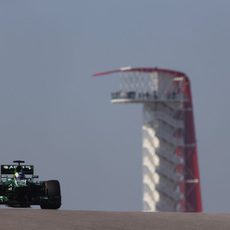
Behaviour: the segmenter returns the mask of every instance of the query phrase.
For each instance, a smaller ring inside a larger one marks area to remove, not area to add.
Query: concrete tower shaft
[[[111,94],[111,103],[139,103],[143,104],[142,146],[143,166],[143,211],[164,211],[197,212],[202,211],[200,183],[196,144],[191,92],[189,79],[186,75],[180,72],[155,68],[136,68],[126,67],[117,70],[95,74],[95,76],[107,75],[117,73],[120,77],[120,88]]]

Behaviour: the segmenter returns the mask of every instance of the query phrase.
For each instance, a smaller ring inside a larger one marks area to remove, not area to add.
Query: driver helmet
[[[25,177],[25,175],[23,171],[22,166],[21,167],[20,165],[16,167],[15,174],[16,179],[24,179]]]

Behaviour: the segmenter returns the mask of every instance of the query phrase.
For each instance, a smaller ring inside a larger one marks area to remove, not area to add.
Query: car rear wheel
[[[51,180],[49,181],[45,181],[44,184],[44,188],[45,196],[41,201],[40,207],[43,209],[59,209],[61,205],[61,196],[60,185],[59,181],[55,180]]]

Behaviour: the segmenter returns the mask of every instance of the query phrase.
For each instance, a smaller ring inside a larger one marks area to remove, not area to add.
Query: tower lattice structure
[[[167,211],[190,212],[202,212],[202,206],[199,170],[193,113],[192,96],[189,78],[184,73],[165,69],[153,68],[138,68],[124,67],[124,68],[95,74],[95,76],[99,76],[115,74],[119,75],[120,85],[119,89],[111,94],[111,103],[143,103],[142,147],[143,185],[143,211]]]

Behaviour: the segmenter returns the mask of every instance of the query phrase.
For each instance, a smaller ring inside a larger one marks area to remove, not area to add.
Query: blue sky
[[[229,1],[225,0],[216,1],[210,0],[192,1],[172,0],[99,0],[95,1],[83,0],[71,1],[46,0],[36,1],[0,1],[0,146],[2,163],[7,163],[15,159],[23,159],[35,165],[36,172],[40,175],[40,179],[60,179],[62,185],[63,209],[90,210],[141,210],[141,138],[142,108],[138,105],[110,105],[110,92],[117,88],[117,78],[91,78],[95,72],[126,66],[139,66],[168,68],[184,72],[190,77],[192,83],[193,97],[204,208],[205,212],[230,212],[228,201],[230,186],[227,178],[230,173],[229,164],[229,122],[230,112],[228,99],[229,83],[230,26]]]

